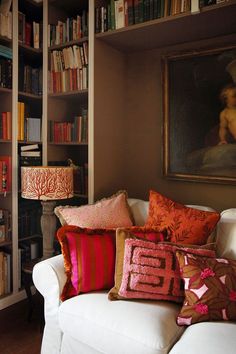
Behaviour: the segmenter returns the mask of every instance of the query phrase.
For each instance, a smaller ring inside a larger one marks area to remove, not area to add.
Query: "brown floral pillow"
[[[185,298],[183,306],[177,318],[177,323],[180,325],[190,325],[199,322],[207,321],[236,320],[236,260],[230,260],[219,258],[215,258],[199,257],[195,255],[177,251],[176,254],[180,266],[181,276],[184,281],[185,287]]]

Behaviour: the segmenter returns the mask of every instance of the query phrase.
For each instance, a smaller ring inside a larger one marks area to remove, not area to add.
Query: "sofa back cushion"
[[[227,258],[231,259],[236,260],[236,208],[233,208],[222,211],[220,221],[217,226],[216,248],[217,256]]]

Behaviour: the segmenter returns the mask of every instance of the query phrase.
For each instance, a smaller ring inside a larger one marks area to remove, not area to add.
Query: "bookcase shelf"
[[[62,145],[69,146],[88,146],[88,142],[61,142],[57,143],[53,142],[48,142],[49,145],[53,145],[58,146]]]
[[[12,142],[11,140],[0,139],[0,143],[9,144],[13,143]]]
[[[8,88],[0,87],[0,94],[12,94],[12,90]]]
[[[30,93],[19,91],[18,96],[22,98],[27,98],[35,100],[42,100],[42,96]]]
[[[84,37],[81,38],[81,39],[70,41],[67,42],[62,44],[50,46],[48,49],[50,51],[56,50],[59,49],[63,49],[63,48],[71,46],[80,44],[84,42],[88,41],[88,37],[86,36]]]
[[[96,38],[119,50],[127,53],[142,50],[148,50],[156,48],[165,47],[177,44],[214,37],[235,33],[236,29],[236,23],[235,19],[236,5],[236,1],[231,1],[202,8],[199,13],[185,13],[161,18],[141,23],[115,30],[96,34]]]
[[[86,97],[88,95],[88,91],[87,89],[85,90],[77,90],[64,92],[54,93],[49,93],[48,96],[50,98],[64,98],[66,99],[71,97],[72,99],[74,98],[78,99],[78,97]]]
[[[31,240],[37,238],[35,239],[39,238],[42,239],[42,235],[36,234],[35,235],[27,236],[20,238],[19,237],[19,242],[26,241],[27,240]]]

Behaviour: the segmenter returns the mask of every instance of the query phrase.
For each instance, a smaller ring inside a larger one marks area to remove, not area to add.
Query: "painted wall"
[[[191,49],[198,49],[203,47],[218,46],[235,43],[236,35],[207,41],[204,41],[156,50],[137,53],[129,54],[126,75],[126,81],[127,87],[125,104],[126,122],[125,138],[126,144],[123,154],[124,174],[125,172],[123,185],[127,189],[130,196],[147,199],[149,189],[152,188],[177,201],[187,204],[192,204],[207,205],[219,210],[221,210],[232,207],[236,207],[236,185],[227,185],[198,182],[190,182],[170,180],[165,179],[162,174],[163,147],[162,126],[163,113],[162,112],[162,89],[161,56],[167,52],[184,51]]]

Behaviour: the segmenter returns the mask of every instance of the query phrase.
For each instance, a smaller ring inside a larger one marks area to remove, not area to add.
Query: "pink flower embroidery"
[[[195,311],[201,314],[207,314],[208,312],[208,306],[206,304],[200,303],[195,306]]]
[[[229,297],[230,301],[232,301],[236,302],[236,291],[232,291],[234,290],[230,291]]]
[[[204,279],[215,275],[214,271],[210,268],[205,268],[201,273],[200,277],[202,278],[200,279]]]

